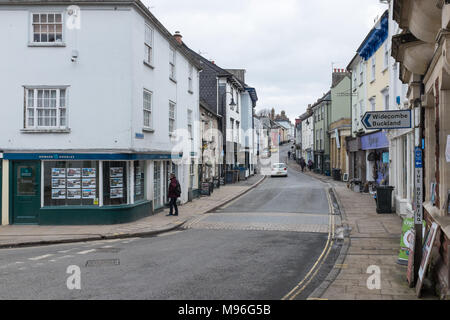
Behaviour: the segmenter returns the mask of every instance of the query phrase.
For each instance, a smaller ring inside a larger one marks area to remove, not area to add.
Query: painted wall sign
[[[363,125],[367,129],[392,129],[411,128],[412,125],[411,110],[398,110],[394,111],[374,111],[366,112],[361,120]]]

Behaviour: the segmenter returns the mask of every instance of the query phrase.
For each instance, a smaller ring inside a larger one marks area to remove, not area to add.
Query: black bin
[[[376,198],[377,210],[376,208],[377,213],[392,213],[392,192],[394,188],[395,187],[389,186],[377,186],[376,189]]]
[[[341,169],[332,169],[332,173],[333,179],[337,181],[341,181]]]

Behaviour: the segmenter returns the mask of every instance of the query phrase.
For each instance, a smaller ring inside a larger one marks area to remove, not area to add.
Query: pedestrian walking
[[[170,181],[168,193],[168,196],[170,200],[169,204],[170,206],[170,211],[168,215],[166,216],[172,216],[170,215],[178,216],[177,198],[180,197],[181,193],[181,187],[174,173],[170,173]],[[172,213],[175,208],[175,214]]]
[[[300,159],[300,164],[302,171],[303,173],[304,171],[304,169],[306,165],[306,163],[303,157]]]
[[[291,152],[289,150],[288,153],[288,159],[290,159]]]
[[[311,159],[308,161],[308,167],[310,171],[312,171],[313,165],[313,163]]]

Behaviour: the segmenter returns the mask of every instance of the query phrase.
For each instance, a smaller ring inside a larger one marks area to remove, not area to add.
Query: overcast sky
[[[353,57],[357,49],[374,24],[374,20],[387,9],[387,5],[375,0],[230,0],[225,1],[209,0],[142,0],[157,18],[172,34],[176,31],[180,31],[186,44],[192,49],[223,68],[246,69],[246,84],[256,88],[259,99],[256,110],[275,107],[277,113],[284,109],[292,122],[305,111],[308,104],[313,103],[330,89],[332,64],[337,68],[345,68]]]

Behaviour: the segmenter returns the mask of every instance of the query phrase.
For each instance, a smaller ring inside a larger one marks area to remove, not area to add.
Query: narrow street
[[[200,216],[180,230],[148,238],[121,239],[2,250],[2,260],[0,264],[0,299],[221,299],[281,299],[300,283],[304,283],[289,298],[306,299],[327,275],[335,261],[340,246],[334,245],[319,270],[311,280],[303,281],[317,261],[327,244],[330,216],[325,184],[288,168],[288,177],[268,178],[252,191],[214,212]],[[66,282],[70,274],[66,274],[67,266],[78,265],[81,270],[81,290],[68,290]],[[282,158],[290,145],[281,148]]]

